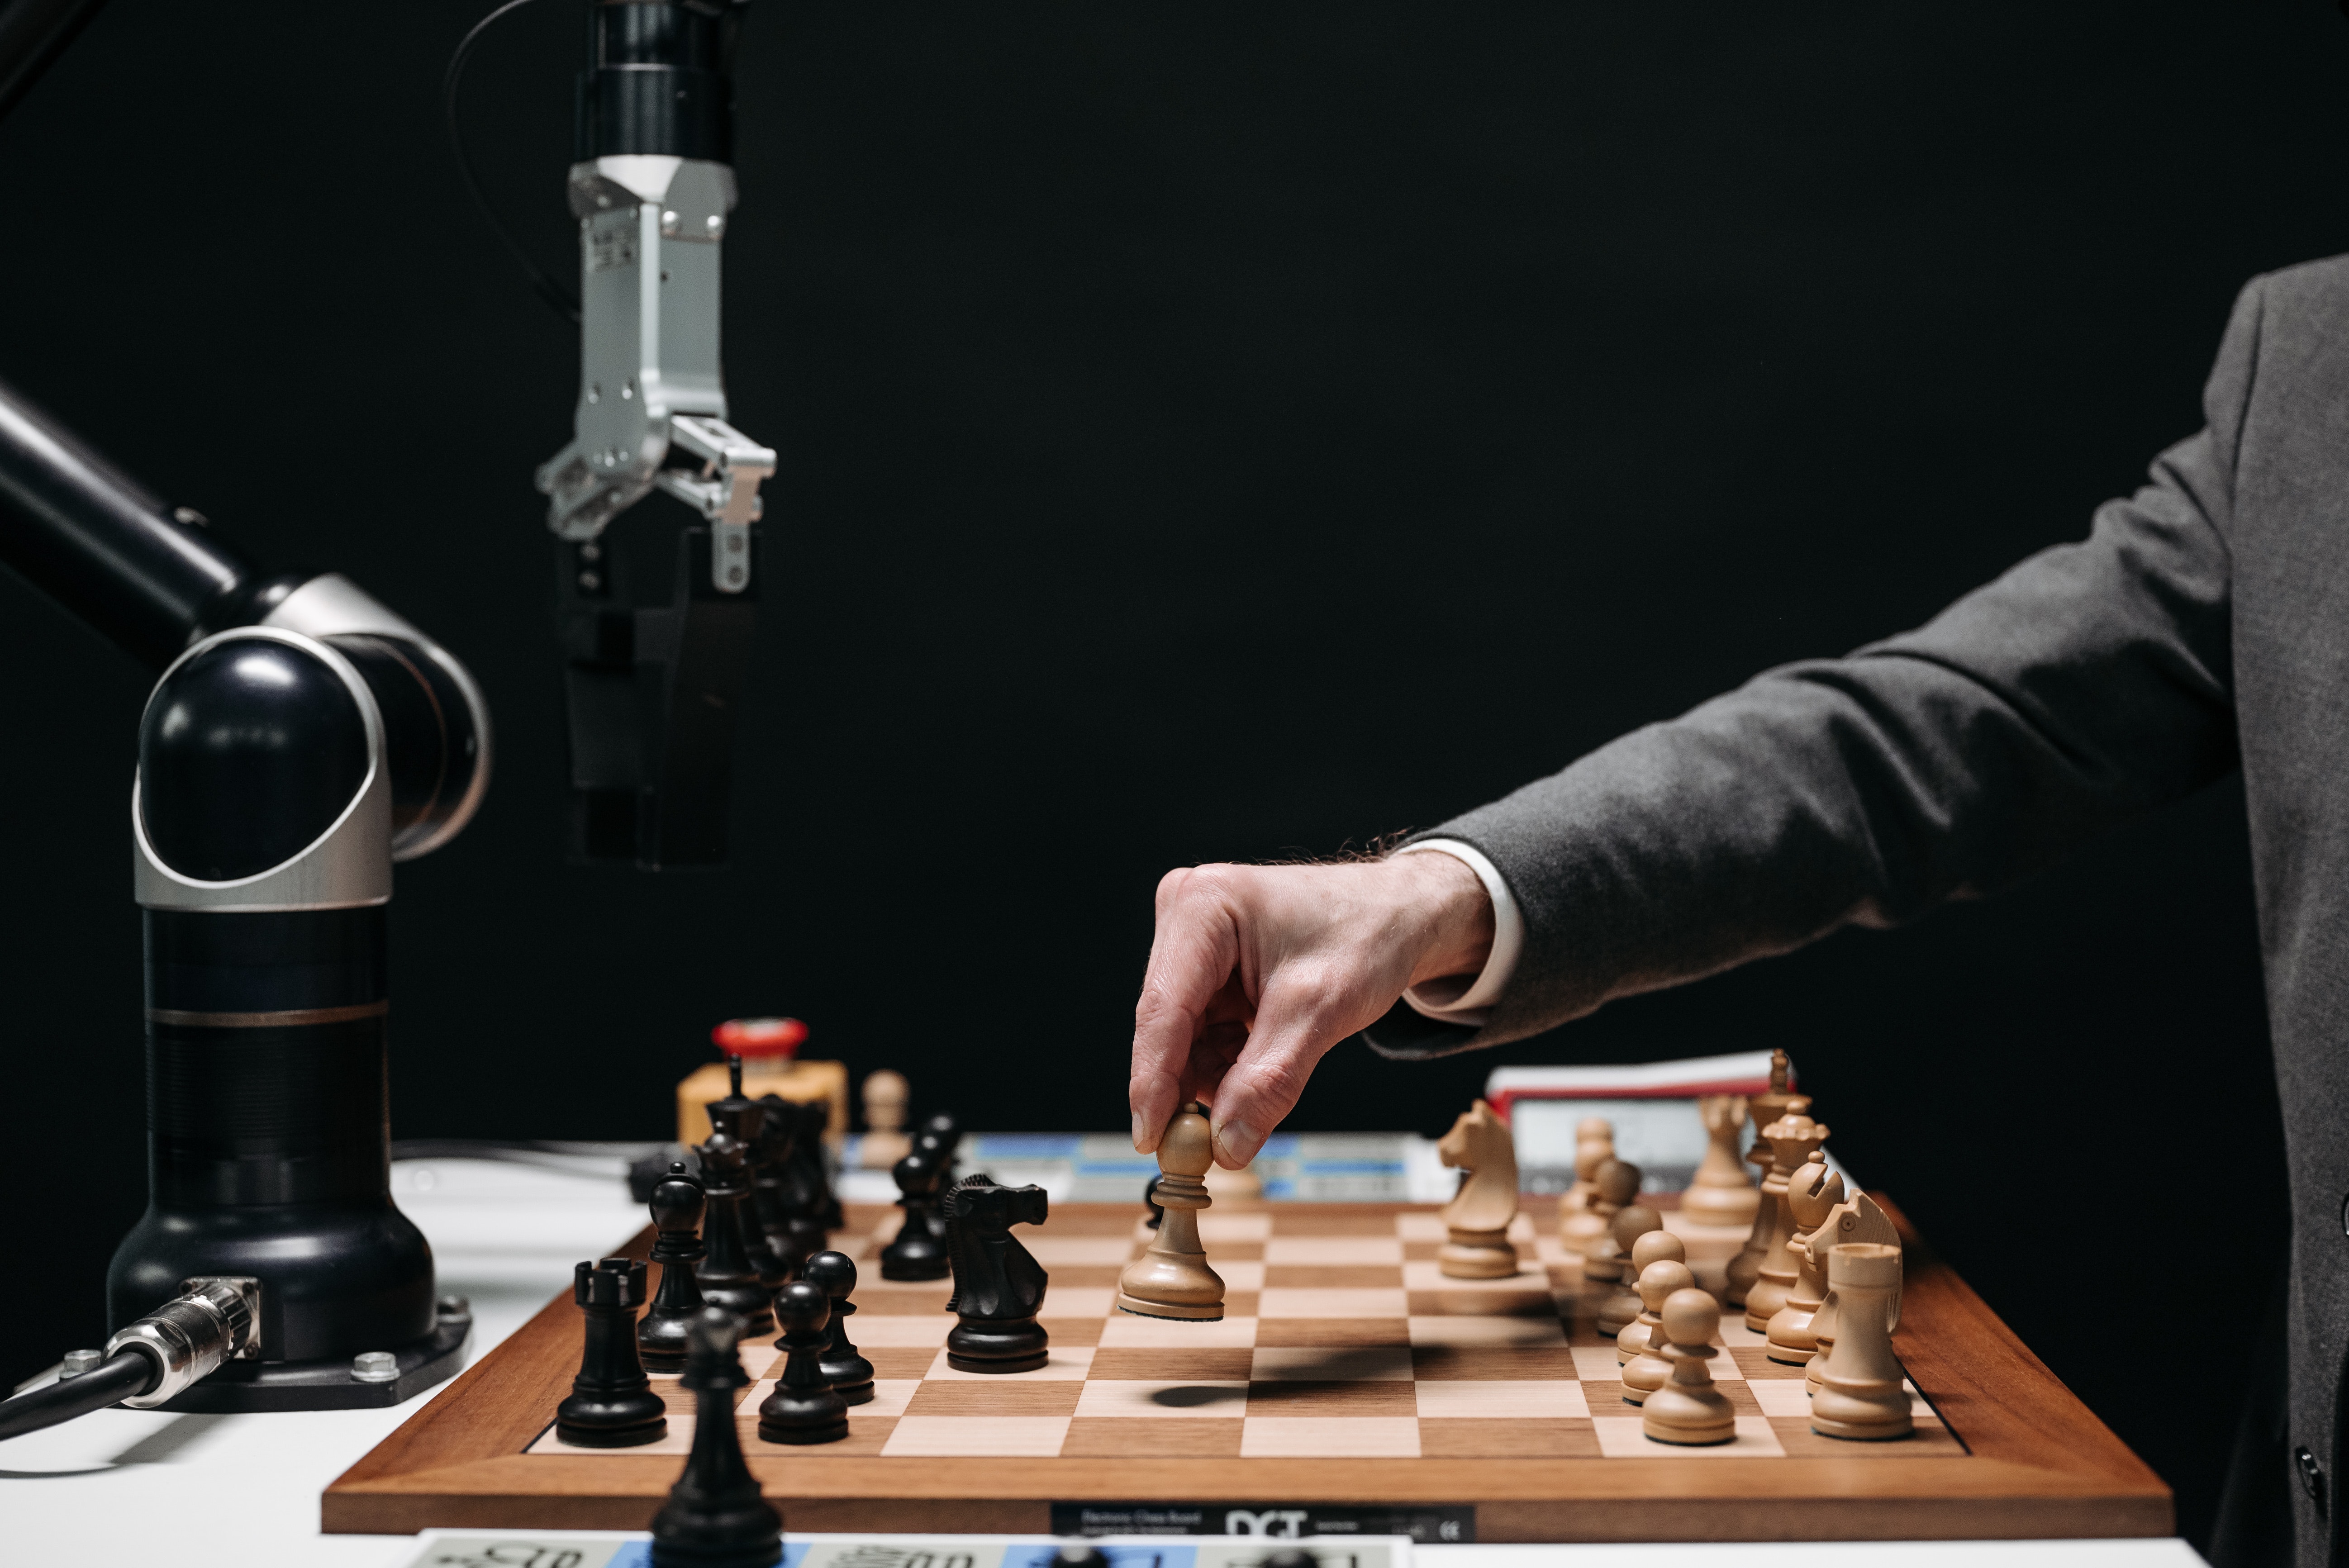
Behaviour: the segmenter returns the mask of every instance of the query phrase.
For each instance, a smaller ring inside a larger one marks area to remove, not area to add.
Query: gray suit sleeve
[[[1474,844],[1496,864],[1523,911],[1526,939],[1513,978],[1482,1029],[1435,1024],[1400,1006],[1364,1035],[1388,1056],[1426,1057],[1522,1038],[1591,1012],[1610,999],[1675,985],[1809,943],[1847,923],[1885,926],[2015,883],[2091,836],[2216,780],[2237,765],[2230,668],[2229,530],[2236,444],[2259,351],[2262,285],[2255,279],[2239,299],[2204,398],[2207,428],[2158,457],[2144,489],[2099,509],[2086,541],[2043,551],[1951,605],[1921,628],[1836,658],[1781,666],[1675,719],[1631,732],[1547,778],[1429,830]]]

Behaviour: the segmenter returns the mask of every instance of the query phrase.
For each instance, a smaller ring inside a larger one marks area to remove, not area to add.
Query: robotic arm
[[[388,1182],[387,922],[393,864],[445,845],[479,808],[490,774],[490,720],[481,690],[455,656],[343,576],[264,572],[187,509],[171,509],[5,387],[0,387],[0,559],[160,675],[142,717],[129,818],[132,885],[145,927],[150,1208],[117,1251],[107,1282],[111,1342],[67,1359],[86,1381],[0,1404],[0,1438],[114,1401],[192,1411],[318,1408],[398,1402],[454,1371],[471,1325],[461,1301],[436,1297],[429,1247],[390,1200]],[[557,543],[576,847],[585,857],[657,867],[722,860],[733,725],[755,628],[758,490],[776,456],[729,426],[719,358],[719,254],[732,202],[729,59],[741,0],[590,0],[590,63],[580,82],[579,154],[568,182],[581,240],[583,368],[574,440],[539,472]],[[97,0],[0,0],[0,110],[55,54]],[[657,489],[691,509],[673,537],[609,525]]]
[[[737,193],[731,167],[731,55],[743,0],[595,0],[589,7],[588,65],[579,79],[578,148],[567,185],[581,250],[581,378],[573,439],[536,474],[560,547],[558,616],[565,652],[574,852],[586,861],[629,861],[648,868],[716,863],[725,858],[733,725],[755,635],[755,563],[761,483],[776,469],[776,454],[729,425],[719,356],[720,250]],[[698,516],[668,551],[616,550],[604,537],[615,519],[657,490]]]

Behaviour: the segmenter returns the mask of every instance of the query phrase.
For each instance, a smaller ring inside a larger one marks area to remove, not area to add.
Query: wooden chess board
[[[1889,1444],[1838,1441],[1808,1430],[1802,1369],[1773,1364],[1733,1311],[1725,1316],[1715,1375],[1739,1415],[1733,1443],[1685,1449],[1646,1439],[1637,1408],[1622,1402],[1614,1347],[1590,1324],[1603,1294],[1557,1245],[1553,1202],[1529,1199],[1513,1232],[1523,1266],[1511,1280],[1447,1280],[1434,1260],[1444,1232],[1433,1209],[1398,1204],[1219,1204],[1201,1217],[1206,1250],[1230,1290],[1220,1324],[1134,1318],[1112,1308],[1119,1267],[1143,1245],[1132,1206],[1066,1204],[1019,1234],[1052,1276],[1040,1320],[1052,1336],[1050,1365],[1024,1375],[968,1375],[945,1365],[947,1283],[879,1280],[873,1234],[895,1211],[854,1205],[836,1244],[864,1268],[851,1333],[876,1369],[876,1398],[854,1409],[844,1442],[789,1449],[759,1441],[754,1409],[771,1387],[771,1343],[747,1342],[740,1425],[751,1467],[793,1531],[1049,1531],[1081,1504],[1413,1507],[1459,1522],[1475,1541],[2157,1536],[2171,1531],[2169,1492],[1900,1222],[1909,1256],[1898,1348],[1915,1391],[1918,1434]],[[642,1529],[677,1476],[690,1433],[690,1397],[657,1376],[674,1411],[667,1439],[634,1449],[574,1449],[554,1439],[552,1414],[579,1361],[582,1318],[566,1292],[326,1491],[326,1532],[406,1532],[431,1526]],[[1715,1288],[1744,1233],[1700,1226],[1668,1210],[1702,1284]]]

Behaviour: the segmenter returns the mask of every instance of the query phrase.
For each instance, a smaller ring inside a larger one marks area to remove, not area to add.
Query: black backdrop
[[[791,1011],[857,1071],[889,1064],[982,1129],[1122,1128],[1126,1037],[1157,875],[1195,860],[1326,852],[1467,807],[1777,660],[1835,652],[1909,624],[2029,550],[2066,538],[2197,419],[2197,391],[2233,291],[2250,273],[2345,246],[2349,27],[2321,0],[1806,4],[764,5],[745,34],[726,339],[735,422],[785,453],[769,503],[770,608],[744,730],[732,868],[665,879],[564,864],[550,552],[529,474],[567,435],[575,349],[460,201],[436,118],[440,68],[479,0],[369,7],[115,0],[1,132],[0,372],[272,564],[333,564],[449,642],[482,678],[501,727],[490,802],[457,844],[400,872],[395,929],[397,1133],[655,1138],[715,1018]],[[2177,1485],[2189,1531],[2207,1521],[2238,1388],[2237,1338],[2282,1249],[2281,1171],[2239,799],[2227,786],[2094,847],[2023,891],[1892,934],[1858,934],[1486,1056],[1409,1068],[1341,1047],[1290,1125],[1438,1130],[1496,1064],[1789,1047],[1849,1163],[1891,1191],[2042,1355]],[[123,820],[143,672],[0,573],[7,841],[5,1143],[16,1274],[43,1306],[6,1352],[16,1375],[98,1336],[102,1261],[140,1201],[139,951]],[[577,0],[540,0],[482,46],[466,112],[489,186],[551,269],[572,265],[563,201]]]

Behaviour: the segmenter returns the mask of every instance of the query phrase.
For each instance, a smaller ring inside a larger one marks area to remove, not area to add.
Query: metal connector
[[[247,1276],[206,1276],[182,1281],[183,1294],[114,1335],[104,1349],[109,1359],[124,1349],[135,1350],[154,1363],[158,1375],[145,1392],[120,1400],[126,1408],[150,1408],[160,1406],[231,1359],[258,1357],[261,1282]]]

